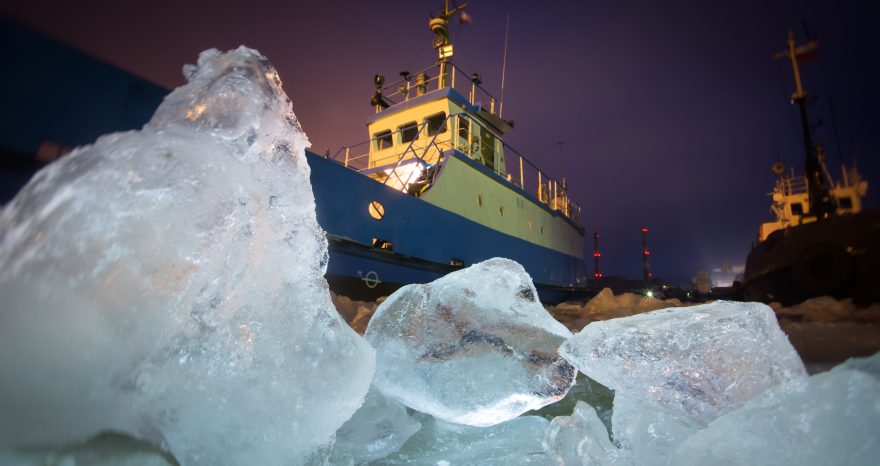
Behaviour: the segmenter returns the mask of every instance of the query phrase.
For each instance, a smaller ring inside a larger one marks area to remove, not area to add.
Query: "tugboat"
[[[806,157],[805,176],[795,176],[793,169],[788,173],[779,161],[771,168],[778,177],[773,190],[771,210],[776,216],[776,221],[764,223],[759,228],[758,241],[747,257],[742,288],[744,299],[752,301],[778,301],[787,307],[812,297],[827,295],[837,298],[852,297],[859,303],[880,301],[880,210],[863,210],[862,199],[867,193],[868,184],[854,167],[842,167],[842,180],[833,180],[826,166],[823,144],[813,145],[806,107],[806,96],[801,81],[798,62],[819,50],[815,40],[800,46],[796,45],[793,31],[788,30],[788,49],[775,55],[775,59],[788,58],[792,64],[795,86],[792,102],[798,105]]]
[[[429,282],[453,270],[493,257],[505,257],[519,262],[532,277],[542,301],[552,303],[568,299],[586,286],[580,206],[569,199],[566,182],[553,179],[501,139],[514,125],[501,117],[502,103],[484,89],[479,73],[466,73],[453,62],[454,50],[449,38],[449,20],[467,5],[449,7],[448,1],[441,14],[428,21],[438,59],[433,65],[416,73],[400,72],[400,79],[388,84],[383,76],[375,75],[371,105],[375,113],[368,118],[369,140],[322,156],[307,151],[319,222],[328,235],[330,257],[326,277],[333,291],[357,299],[371,299],[388,294],[404,284]]]

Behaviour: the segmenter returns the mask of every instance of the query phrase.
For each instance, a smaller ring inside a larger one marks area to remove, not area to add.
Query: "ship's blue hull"
[[[504,234],[407,194],[391,189],[332,160],[306,152],[311,171],[311,181],[316,201],[318,221],[328,235],[331,250],[326,279],[337,292],[354,298],[369,299],[384,295],[405,284],[429,282],[451,271],[494,257],[506,257],[521,263],[535,283],[543,302],[557,302],[567,299],[580,290],[585,276],[584,264],[581,259]],[[371,217],[367,208],[372,201],[378,201],[384,208],[384,216],[380,221]]]

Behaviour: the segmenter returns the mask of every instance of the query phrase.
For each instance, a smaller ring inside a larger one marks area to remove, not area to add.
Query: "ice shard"
[[[351,464],[360,464],[385,457],[396,451],[414,434],[421,428],[420,422],[408,414],[404,406],[383,396],[375,389],[371,387],[361,408],[337,430],[329,462],[334,465]]]
[[[846,369],[853,370],[857,370],[873,376],[880,379],[880,351],[869,357],[856,357],[847,359],[847,360],[834,368],[833,370],[842,370]]]
[[[593,407],[579,400],[571,415],[555,417],[550,423],[545,433],[543,444],[549,455],[555,460],[557,465],[573,466],[584,465],[599,466],[622,465],[627,463],[623,453],[611,443],[606,429]]]
[[[693,421],[704,425],[716,417],[741,405],[766,389],[779,383],[806,375],[803,364],[779,326],[771,309],[761,303],[719,302],[693,307],[665,309],[624,318],[592,323],[560,347],[561,354],[587,375],[619,394],[635,395],[651,403],[677,411]]]
[[[478,426],[489,426],[511,419],[524,412],[553,402],[564,397],[574,380],[577,371],[558,355],[557,348],[571,333],[551,317],[538,301],[536,291],[529,276],[518,263],[505,259],[491,259],[447,275],[427,285],[409,285],[400,289],[380,305],[369,324],[365,335],[376,350],[377,362],[374,384],[384,394],[412,408],[450,422]]]
[[[864,372],[843,368],[805,378],[793,380],[768,390],[742,407],[710,423],[708,427],[689,438],[680,446],[670,460],[670,464],[687,466],[714,464],[737,465],[779,465],[786,464],[807,466],[836,464],[859,465],[875,465],[880,454],[880,404],[876,395],[880,392],[880,380]]]
[[[184,464],[295,464],[316,447],[326,443],[360,405],[370,383],[374,361],[372,349],[343,322],[331,303],[323,276],[328,258],[326,239],[317,222],[304,149],[308,144],[274,69],[260,53],[243,47],[225,54],[209,49],[184,70],[189,83],[171,92],[143,130],[107,135],[41,170],[0,214],[0,294],[3,298],[0,337],[0,449],[83,441],[102,431],[119,431],[160,445]]]
[[[547,453],[542,444],[542,438],[549,422],[537,416],[523,416],[489,427],[477,427],[448,423],[421,413],[415,413],[423,427],[397,452],[385,458],[370,463],[376,466],[398,466],[421,465],[453,466],[466,465],[495,466],[529,465],[542,466],[556,466],[557,464]]]
[[[722,302],[698,306],[660,310],[629,317],[592,323],[560,347],[560,353],[588,376],[615,391],[612,422],[615,441],[624,448],[632,449],[635,463],[649,460],[662,461],[675,445],[714,419],[739,407],[772,386],[807,376],[803,364],[779,327],[772,309],[762,304]]]

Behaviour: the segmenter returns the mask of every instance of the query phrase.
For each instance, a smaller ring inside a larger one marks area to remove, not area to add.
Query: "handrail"
[[[441,161],[444,151],[454,149],[472,159],[482,163],[481,141],[473,137],[473,131],[468,131],[468,140],[462,140],[459,130],[462,118],[485,129],[481,122],[465,112],[448,116],[443,122],[441,128],[446,128],[431,136],[424,146],[416,144],[426,132],[427,121],[418,126],[418,136],[408,143],[404,150],[397,155],[395,163],[376,167],[369,167],[370,148],[379,138],[374,137],[364,142],[340,148],[331,158],[338,163],[362,173],[380,169],[389,175],[382,183],[386,185],[393,175],[403,187],[408,186],[417,172],[411,170],[404,181],[397,170],[408,160],[414,159],[427,166]],[[529,194],[552,210],[560,212],[580,226],[582,210],[580,205],[570,199],[566,184],[550,177],[517,150],[498,138],[503,148],[505,162],[503,167],[494,167],[496,173]],[[437,161],[428,155],[431,150],[436,150]],[[393,141],[402,130],[398,130],[391,133]],[[367,148],[365,153],[361,153],[363,146]]]
[[[496,114],[495,109],[498,100],[493,95],[480,85],[479,75],[475,73],[469,75],[449,61],[435,64],[418,72],[414,75],[408,73],[400,79],[377,89],[381,96],[391,107],[407,101],[412,98],[426,94],[432,91],[448,87],[456,89],[456,76],[461,75],[459,83],[465,82],[470,84],[470,89],[461,93],[468,96],[468,102],[472,105],[482,104],[482,99],[487,99],[490,113]],[[384,107],[378,104],[375,109],[378,114]]]

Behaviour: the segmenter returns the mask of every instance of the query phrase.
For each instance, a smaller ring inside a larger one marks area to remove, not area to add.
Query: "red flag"
[[[812,40],[802,45],[795,48],[795,54],[799,63],[803,63],[817,59],[820,55],[820,51],[818,41]]]

